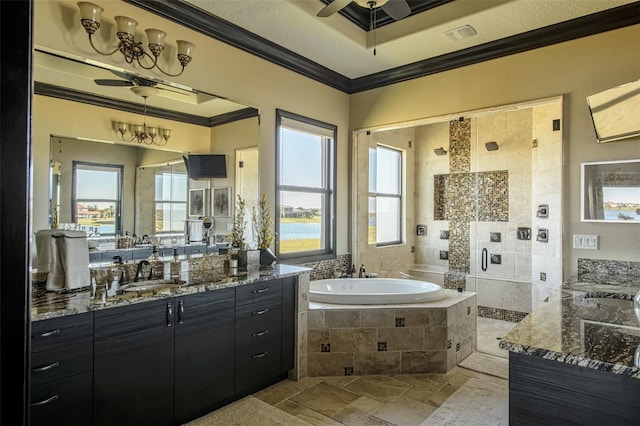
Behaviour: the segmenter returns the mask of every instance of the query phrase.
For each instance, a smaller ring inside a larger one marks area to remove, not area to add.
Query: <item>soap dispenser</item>
[[[174,283],[178,283],[180,281],[181,271],[181,263],[178,256],[178,251],[175,247],[173,253],[173,259],[170,264],[170,277],[171,279]]]

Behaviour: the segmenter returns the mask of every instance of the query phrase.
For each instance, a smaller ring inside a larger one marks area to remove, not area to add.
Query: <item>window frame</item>
[[[177,172],[173,171],[173,164],[167,164],[171,169],[170,174],[172,175],[171,180],[171,186],[170,190],[172,194],[170,200],[160,200],[156,199],[157,189],[157,184],[155,179],[160,173],[154,173],[154,190],[153,211],[154,217],[153,221],[155,230],[156,223],[156,219],[155,215],[157,211],[158,204],[168,204],[172,206],[171,212],[173,212],[173,206],[178,205],[184,205],[185,215],[184,220],[188,219],[187,208],[188,201],[189,179],[187,172]],[[174,201],[173,197],[174,187],[174,175],[185,175],[185,190],[186,196],[184,201]],[[154,230],[154,233],[159,235],[166,236],[180,234],[184,232],[183,228],[174,230],[162,231]],[[171,216],[170,223],[174,220]],[[162,171],[163,176],[166,172]]]
[[[71,216],[72,222],[77,223],[77,204],[78,200],[77,195],[77,172],[78,168],[87,170],[92,167],[97,169],[100,168],[114,169],[114,172],[118,172],[118,181],[116,205],[115,226],[114,233],[101,233],[101,235],[113,235],[122,234],[122,223],[123,197],[124,171],[124,166],[115,164],[97,163],[82,161],[74,161],[72,163],[72,181],[71,204]],[[86,199],[82,198],[82,200],[101,202],[109,202],[114,200],[108,199]]]
[[[336,259],[336,168],[337,126],[293,113],[278,109],[276,109],[276,149],[275,204],[276,211],[275,220],[276,239],[275,243],[276,253],[279,259],[293,260],[300,263],[332,259]],[[299,122],[303,125],[308,125],[326,129],[334,135],[330,138],[323,137],[323,178],[323,189],[281,184],[281,158],[282,150],[281,129],[283,119]],[[281,253],[279,236],[281,227],[280,217],[281,205],[281,191],[288,191],[310,193],[325,195],[322,207],[322,226],[324,230],[322,236],[326,243],[323,249],[310,251]]]
[[[375,149],[377,154],[378,149],[383,149],[397,153],[399,163],[397,180],[398,178],[398,193],[385,193],[377,192],[377,187],[375,192],[371,192],[371,176],[369,176],[369,181],[368,186],[369,190],[368,197],[369,199],[374,198],[377,206],[377,202],[378,198],[393,199],[398,199],[398,224],[397,222],[398,240],[379,242],[377,238],[378,233],[376,232],[376,247],[381,247],[399,245],[404,244],[405,239],[403,233],[403,215],[405,198],[404,200],[404,179],[403,181],[405,162],[404,155],[405,155],[403,150],[395,147],[383,144],[376,144]],[[380,181],[380,176],[377,175],[377,163],[376,165],[376,182]],[[377,232],[377,222],[376,224],[376,230]]]

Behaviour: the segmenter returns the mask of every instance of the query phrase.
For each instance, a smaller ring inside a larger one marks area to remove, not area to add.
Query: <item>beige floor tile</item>
[[[400,396],[400,397],[372,412],[375,416],[396,425],[417,425],[421,423],[435,411],[436,407],[428,404],[424,404],[410,398]]]
[[[278,383],[260,391],[253,396],[271,405],[275,405],[319,383],[321,380],[317,378],[306,378],[299,381],[284,380]]]
[[[428,403],[439,407],[441,405],[459,388],[450,384],[447,384],[441,388],[437,393],[435,393],[429,401]]]
[[[357,399],[348,405],[351,407],[358,409],[365,412],[373,412],[380,408],[384,405],[383,403],[374,399],[363,396],[361,396]]]
[[[362,377],[343,388],[360,395],[368,397],[384,403],[388,403],[398,397],[410,387],[410,385],[398,381],[391,377],[385,376],[368,376]]]
[[[352,407],[347,407],[332,417],[336,420],[345,425],[350,426],[389,426],[393,424],[379,418]]]
[[[321,381],[325,382],[338,387],[343,387],[353,382],[359,378],[359,376],[328,376],[326,377],[320,377]]]
[[[423,387],[418,386],[408,389],[402,395],[403,397],[411,399],[424,404],[429,404],[429,401],[432,399],[436,392],[435,392]]]
[[[295,402],[291,400],[286,400],[276,405],[276,408],[294,416],[299,419],[312,425],[333,426],[341,426],[342,424],[320,413]]]
[[[448,376],[439,374],[438,375],[432,374],[426,375],[393,375],[394,379],[413,386],[419,386],[426,389],[430,390],[434,393],[438,391],[447,384],[448,380]]]
[[[307,389],[291,398],[291,400],[327,416],[331,417],[338,412],[342,410],[359,397],[356,394],[324,382],[322,382]]]

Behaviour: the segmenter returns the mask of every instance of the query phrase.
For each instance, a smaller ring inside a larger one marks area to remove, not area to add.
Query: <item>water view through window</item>
[[[278,154],[278,209],[277,224],[278,254],[293,257],[322,255],[332,250],[331,209],[333,202],[333,159],[334,127],[324,127],[317,122],[307,121],[303,118],[279,111]]]

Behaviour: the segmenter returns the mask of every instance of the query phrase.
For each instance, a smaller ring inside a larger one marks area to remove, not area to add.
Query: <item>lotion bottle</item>
[[[170,276],[171,280],[175,283],[177,283],[180,281],[181,271],[181,263],[178,257],[178,252],[176,248],[174,248],[173,259],[170,264]]]

